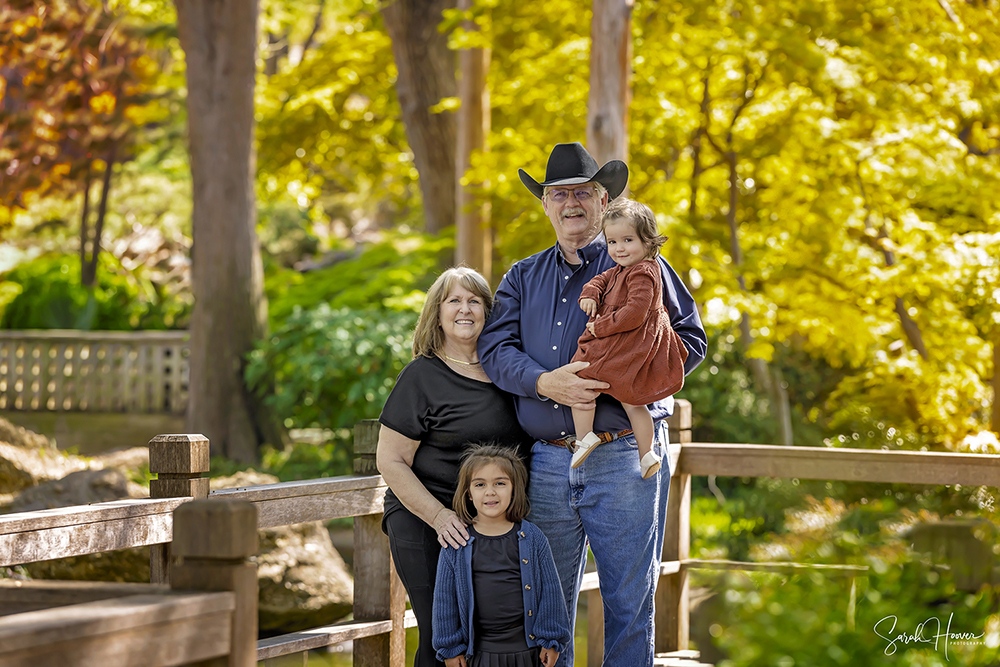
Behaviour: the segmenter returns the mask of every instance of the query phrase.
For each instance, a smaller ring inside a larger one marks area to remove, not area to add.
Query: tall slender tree
[[[187,430],[208,435],[214,453],[245,461],[256,460],[258,445],[266,439],[277,445],[279,431],[268,423],[268,414],[245,388],[243,373],[245,355],[253,348],[254,342],[266,334],[267,306],[263,291],[263,273],[258,239],[255,231],[256,215],[254,188],[254,93],[258,6],[256,0],[177,0],[178,28],[187,61],[189,135],[193,189],[193,288],[196,301],[191,320],[191,370]]]

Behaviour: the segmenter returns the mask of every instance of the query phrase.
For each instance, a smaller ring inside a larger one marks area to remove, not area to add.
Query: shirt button
[[[519,533],[521,537],[525,537],[525,533],[522,531]]]
[[[561,326],[562,322],[561,321],[556,323],[558,324],[556,325]]]
[[[526,564],[528,563],[528,559],[522,559],[523,563]]]
[[[533,614],[532,610],[528,610],[528,615],[529,617],[533,616]]]
[[[563,302],[565,303],[567,300],[566,298],[563,298],[562,301]]]
[[[532,633],[532,635],[529,635],[529,638],[533,640],[535,639],[535,637]]]
[[[559,405],[557,404],[555,404],[553,405],[554,409],[558,409],[559,407]]]
[[[528,590],[532,589],[531,588],[530,585],[525,585],[525,589]]]
[[[568,280],[569,276],[564,276],[564,280]]]
[[[553,350],[557,350],[557,346],[553,346],[552,348]]]
[[[566,432],[565,431],[561,431],[561,435],[564,436],[566,435]]]

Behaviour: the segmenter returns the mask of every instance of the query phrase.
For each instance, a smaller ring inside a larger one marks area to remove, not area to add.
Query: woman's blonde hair
[[[424,304],[415,329],[412,350],[414,359],[421,356],[432,357],[443,348],[444,336],[440,321],[440,306],[457,283],[481,299],[484,307],[484,318],[488,318],[493,305],[493,299],[489,284],[483,276],[473,269],[466,266],[458,266],[447,270],[438,277],[427,292]]]
[[[506,519],[515,523],[526,518],[530,508],[527,493],[527,469],[514,448],[493,444],[483,444],[474,446],[464,454],[458,477],[458,484],[453,500],[453,508],[460,520],[467,524],[472,524],[477,514],[471,499],[471,484],[475,474],[486,465],[493,463],[510,479],[512,489],[511,501],[506,513]]]
[[[611,222],[621,219],[626,219],[631,222],[640,241],[646,251],[645,259],[654,259],[667,238],[658,234],[658,228],[654,214],[648,206],[627,198],[619,198],[612,202],[604,213],[602,220],[602,230]]]

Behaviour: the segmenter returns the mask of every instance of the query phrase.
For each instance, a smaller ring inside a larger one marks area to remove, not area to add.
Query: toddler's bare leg
[[[593,431],[594,418],[595,414],[595,410],[581,410],[576,408],[572,408],[572,414],[575,430],[576,439],[581,440],[589,433]]]
[[[651,451],[654,434],[654,425],[650,414],[645,405],[631,405],[622,403],[626,412],[635,435],[638,447],[640,458]]]

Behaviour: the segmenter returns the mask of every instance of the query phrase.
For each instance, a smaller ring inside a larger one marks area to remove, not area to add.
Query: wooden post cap
[[[183,557],[213,559],[242,559],[256,554],[258,549],[257,516],[257,507],[248,501],[210,499],[191,501],[180,506],[173,512],[173,540],[170,547],[173,555]]]
[[[162,473],[175,474],[208,472],[210,468],[210,451],[208,438],[200,434],[162,434],[154,437],[149,442],[150,471],[154,473]]]
[[[355,426],[354,431],[354,452],[355,456],[368,455],[375,455],[380,427],[379,420],[369,419],[359,421]]]

